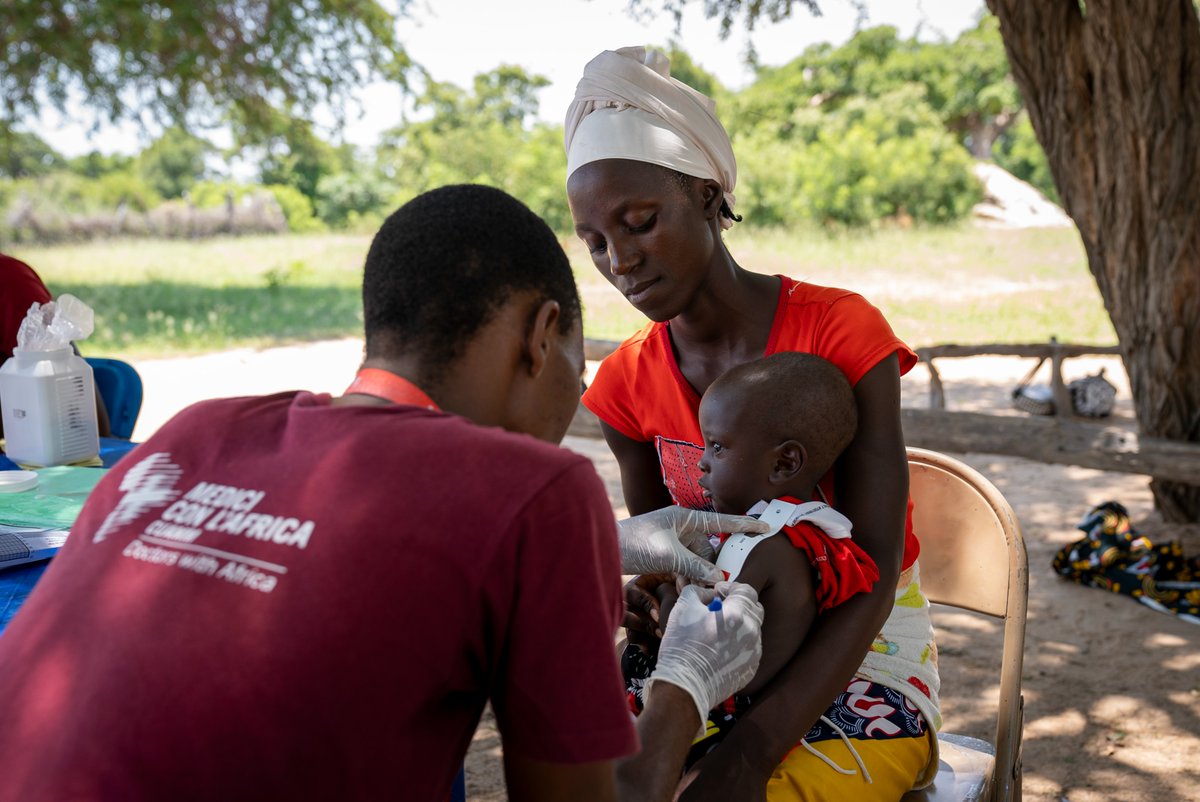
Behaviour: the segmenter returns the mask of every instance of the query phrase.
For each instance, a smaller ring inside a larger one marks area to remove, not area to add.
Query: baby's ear
[[[807,454],[805,448],[798,440],[786,440],[775,447],[775,457],[769,479],[771,483],[776,485],[788,483],[798,475],[807,461]]]

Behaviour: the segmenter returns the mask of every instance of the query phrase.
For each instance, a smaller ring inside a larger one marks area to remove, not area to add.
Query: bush
[[[786,139],[775,138],[776,126],[740,137],[734,148],[742,157],[740,194],[747,202],[739,206],[749,222],[776,225],[806,220],[849,226],[864,226],[886,218],[908,218],[925,223],[946,223],[963,218],[982,197],[981,187],[971,172],[972,159],[922,99],[920,87],[909,86],[875,99],[857,99],[830,114],[816,114],[807,108],[799,111]]]
[[[260,187],[242,184],[230,181],[204,181],[194,185],[185,193],[186,203],[200,209],[212,209],[225,207],[231,201],[235,203],[239,201],[244,197],[256,191],[261,191]]]
[[[101,208],[110,209],[123,207],[138,212],[146,212],[160,203],[162,199],[140,176],[130,169],[125,169],[107,173],[91,181],[97,204]]]
[[[290,231],[297,233],[306,233],[323,231],[327,228],[325,224],[315,216],[311,200],[297,188],[289,185],[272,184],[264,187],[272,195],[282,211]]]
[[[381,214],[385,211],[393,191],[380,178],[364,173],[344,172],[323,177],[318,181],[316,211],[321,221],[332,227],[341,227],[350,222],[352,214],[359,218],[365,215]]]

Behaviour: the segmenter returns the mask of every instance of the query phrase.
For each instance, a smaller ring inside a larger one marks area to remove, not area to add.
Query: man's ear
[[[546,300],[535,306],[531,314],[524,344],[524,355],[531,377],[538,377],[544,368],[553,342],[553,337],[558,334],[559,321],[561,310],[559,303],[553,300]]]
[[[776,485],[786,484],[796,477],[803,468],[807,461],[807,455],[805,447],[797,440],[785,440],[774,448],[774,460],[769,478],[770,483]]]

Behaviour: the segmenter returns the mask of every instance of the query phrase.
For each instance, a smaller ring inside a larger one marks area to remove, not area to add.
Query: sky
[[[678,35],[674,33],[674,18],[666,14],[637,20],[628,12],[628,0],[412,0],[408,18],[398,21],[398,33],[413,60],[425,67],[436,80],[469,87],[474,76],[505,64],[515,64],[552,81],[539,95],[541,120],[560,122],[586,63],[601,51],[629,45],[666,45],[675,38],[697,63],[730,88],[742,88],[753,76],[743,63],[749,35],[737,26],[723,42],[719,36],[719,21],[704,19],[701,0],[692,0]],[[844,43],[855,31],[856,13],[847,0],[822,0],[823,17],[813,17],[797,2],[792,19],[780,23],[760,22],[752,35],[761,65],[783,65],[816,42]],[[983,0],[875,0],[869,3],[868,25],[891,24],[905,37],[919,31],[922,38],[953,37],[974,25],[983,9]],[[129,124],[91,129],[92,116],[69,106],[67,116],[46,109],[32,130],[69,157],[94,150],[134,154],[159,132]],[[379,133],[401,122],[401,98],[398,88],[379,82],[360,91],[363,113],[350,109],[318,112],[318,122],[327,126],[342,114],[345,140],[365,147],[376,143]],[[220,146],[228,145],[219,131],[211,138]]]

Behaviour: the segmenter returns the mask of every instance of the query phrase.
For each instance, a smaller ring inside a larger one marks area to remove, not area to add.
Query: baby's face
[[[758,501],[773,498],[773,490],[769,480],[775,461],[774,444],[764,435],[761,424],[755,421],[736,394],[719,389],[705,393],[699,411],[699,421],[704,439],[705,450],[698,466],[702,473],[698,483],[719,513],[743,514]]]

